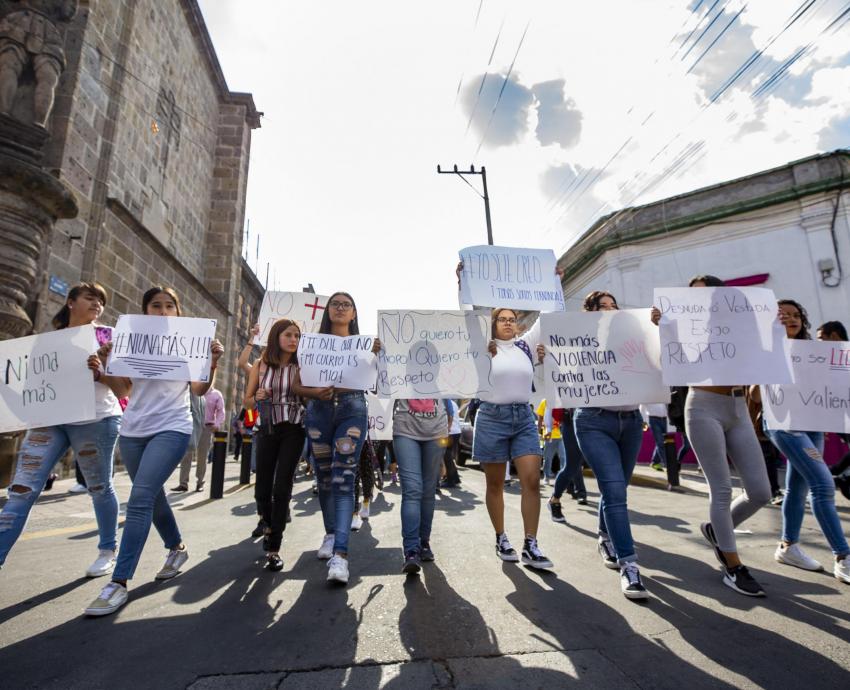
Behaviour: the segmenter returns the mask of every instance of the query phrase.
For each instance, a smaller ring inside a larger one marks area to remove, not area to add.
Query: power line
[[[464,136],[468,133],[474,118],[479,101],[487,78],[489,74],[490,69],[501,35],[505,23],[506,13],[503,17],[488,60],[487,66],[481,80],[474,104],[469,117]]]

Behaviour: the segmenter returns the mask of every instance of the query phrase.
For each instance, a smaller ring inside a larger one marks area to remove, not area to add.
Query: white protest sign
[[[115,376],[150,379],[205,382],[209,379],[211,360],[211,343],[215,337],[216,323],[214,319],[141,315],[121,315],[113,331],[112,338],[113,346],[107,362],[106,373]]]
[[[368,411],[368,435],[371,441],[377,441],[392,440],[393,428],[393,410],[394,400],[387,398],[379,398],[376,394],[367,393]]]
[[[296,321],[304,334],[318,332],[327,303],[328,297],[311,293],[293,292],[267,291],[264,296],[258,320],[260,331],[253,344],[266,345],[269,332],[273,324],[277,321],[284,318]]]
[[[490,313],[483,311],[399,310],[394,311],[384,310],[378,312],[378,332],[383,348],[378,357],[378,394],[384,397],[408,399],[415,398],[462,398],[479,397],[493,388],[490,379],[492,362],[487,352],[487,344],[490,339]]]
[[[771,289],[748,287],[706,287],[702,288],[655,288],[654,304],[660,311],[661,362],[665,385],[735,385],[792,382],[790,366],[784,347],[785,329],[777,320],[778,306]]]
[[[544,373],[546,400],[554,407],[603,407],[637,405],[644,403],[669,402],[670,390],[662,381],[657,328],[651,323],[649,309],[541,314],[542,341],[545,346]]]
[[[303,334],[299,342],[298,355],[302,385],[313,387],[335,387],[356,390],[370,390],[374,388],[377,374],[376,356],[371,352],[374,340],[372,336],[358,335],[345,337],[322,334]]]
[[[563,311],[565,307],[562,287],[556,271],[556,258],[553,250],[516,248],[481,245],[462,249],[459,253],[463,266],[461,274],[461,300],[464,304],[546,312]]]
[[[761,392],[764,417],[769,428],[775,430],[813,431],[844,433],[850,433],[850,343],[826,341],[787,340],[790,355],[794,384],[761,385]]]
[[[0,383],[0,433],[94,420],[96,415],[93,373],[87,366],[87,358],[97,350],[94,326],[88,325],[0,342],[0,364],[3,368]]]

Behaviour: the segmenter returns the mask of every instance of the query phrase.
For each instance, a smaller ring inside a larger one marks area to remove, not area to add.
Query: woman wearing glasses
[[[349,578],[348,555],[348,542],[355,502],[354,484],[360,455],[368,431],[368,408],[364,391],[330,387],[325,388],[303,387],[300,382],[300,376],[296,375],[293,392],[297,395],[314,399],[308,405],[305,424],[314,459],[319,491],[319,499],[326,533],[317,555],[319,559],[328,560],[328,580],[347,584]],[[320,325],[319,333],[346,337],[359,334],[356,306],[350,294],[337,291],[330,297]],[[380,342],[376,337],[371,351],[376,352],[380,349]]]

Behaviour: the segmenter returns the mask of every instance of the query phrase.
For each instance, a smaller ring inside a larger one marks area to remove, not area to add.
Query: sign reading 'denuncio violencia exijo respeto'
[[[311,293],[298,292],[267,291],[262,302],[259,318],[260,332],[254,341],[255,344],[265,346],[267,342],[269,332],[274,323],[281,319],[289,319],[295,321],[304,333],[313,333],[319,330],[324,312],[327,307],[328,297]]]
[[[490,338],[490,313],[481,310],[467,311],[415,310],[383,310],[378,312],[378,332],[383,348],[378,357],[378,394],[387,397],[407,399],[414,398],[458,398],[477,397],[491,390],[491,359],[487,353],[487,344]]]
[[[0,433],[93,420],[96,416],[94,383],[92,372],[87,366],[87,358],[97,350],[94,327],[88,326],[69,328],[0,342],[0,363],[2,367],[2,379],[0,387]]]
[[[377,374],[376,358],[372,351],[374,340],[373,336],[361,335],[343,337],[324,334],[303,334],[300,339],[298,349],[298,358],[302,385],[313,387],[333,387],[357,390],[370,390],[374,388]]]
[[[563,311],[565,307],[562,287],[556,271],[556,261],[554,251],[550,249],[529,249],[481,245],[464,248],[459,253],[463,266],[461,274],[461,300],[463,304],[481,306],[500,307],[547,312]]]
[[[766,288],[742,287],[706,287],[702,288],[655,288],[654,304],[660,311],[661,362],[664,380],[667,385],[735,385],[792,382],[790,364],[784,347],[785,329],[777,320],[778,307],[773,291]]]
[[[374,394],[367,394],[368,412],[368,435],[370,440],[375,441],[387,441],[392,440],[393,430],[393,408],[394,400],[389,398],[381,398]]]
[[[669,388],[662,382],[657,329],[651,322],[649,309],[593,312],[573,312],[541,315],[541,333],[546,352],[544,360],[544,381],[547,403],[563,408],[623,406],[644,403],[669,402]]]
[[[112,333],[112,347],[107,363],[106,371],[109,375],[133,378],[204,382],[209,380],[211,361],[211,344],[215,337],[216,323],[214,319],[141,315],[121,315]]]
[[[826,341],[788,340],[786,344],[790,357],[794,384],[761,385],[761,394],[764,418],[769,429],[780,430],[813,431],[843,433],[850,433],[850,343]]]

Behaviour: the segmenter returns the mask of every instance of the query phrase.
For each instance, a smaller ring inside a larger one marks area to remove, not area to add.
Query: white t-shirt
[[[120,435],[130,437],[147,437],[163,431],[174,431],[191,435],[193,430],[189,391],[189,383],[184,381],[168,381],[145,379],[132,379],[132,388],[129,403],[124,413]]]
[[[531,397],[534,372],[532,362],[524,350],[516,344],[516,339],[506,340],[495,339],[498,354],[492,358],[492,374],[493,388],[490,392],[479,396],[482,401],[498,404],[529,403]],[[541,338],[539,318],[530,329],[520,337],[528,346],[534,361],[537,357],[536,350]]]
[[[95,407],[96,415],[94,419],[82,422],[72,423],[69,425],[81,425],[94,423],[108,417],[122,415],[122,410],[117,398],[111,389],[104,384],[98,382],[94,382],[95,392]]]

